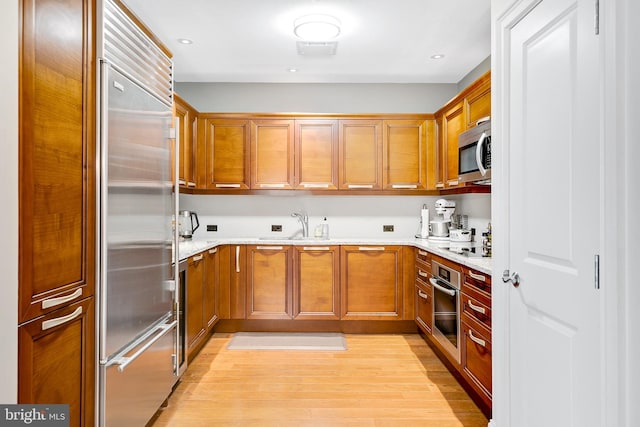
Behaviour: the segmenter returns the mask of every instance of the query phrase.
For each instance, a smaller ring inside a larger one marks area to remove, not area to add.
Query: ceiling
[[[490,0],[153,0],[123,0],[126,5],[160,38],[174,55],[175,80],[179,82],[274,82],[297,83],[457,83],[470,71],[490,55]],[[342,26],[335,56],[298,56],[293,28],[294,19],[310,13],[332,14],[341,21]],[[177,42],[181,38],[191,39],[194,44],[187,45]],[[441,59],[431,59],[436,54],[446,55]],[[290,72],[291,67],[297,69],[295,73]]]

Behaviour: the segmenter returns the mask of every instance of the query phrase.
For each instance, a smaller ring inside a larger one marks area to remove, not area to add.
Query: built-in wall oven
[[[443,265],[434,260],[432,263],[432,276],[429,280],[433,286],[433,336],[450,355],[458,362],[460,361],[460,318],[459,305],[460,273],[453,269]]]

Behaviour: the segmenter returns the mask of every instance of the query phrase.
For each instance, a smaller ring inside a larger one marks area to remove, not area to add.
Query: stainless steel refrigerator
[[[98,325],[99,387],[98,424],[110,427],[144,426],[168,396],[177,379],[177,319],[175,313],[175,279],[173,270],[175,233],[172,229],[172,218],[177,204],[171,175],[172,155],[170,132],[172,117],[172,64],[111,1],[106,0],[103,12],[103,52],[100,60],[99,125],[100,154],[99,191],[99,319]]]

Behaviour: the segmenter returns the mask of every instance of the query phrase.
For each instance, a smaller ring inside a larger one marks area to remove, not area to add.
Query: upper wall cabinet
[[[329,190],[338,188],[338,120],[310,119],[304,120],[295,120],[295,140],[294,144],[295,160],[295,189]]]
[[[197,111],[179,96],[174,95],[174,117],[179,118],[179,167],[178,176],[180,187],[196,188],[196,171],[197,167],[195,154],[196,149],[197,122],[198,118]]]
[[[385,189],[425,190],[427,186],[427,120],[383,120],[383,185]]]
[[[251,146],[250,150],[251,166],[250,178],[252,189],[292,189],[294,185],[294,120],[264,119],[264,120],[251,120]]]
[[[201,121],[200,133],[205,143],[203,152],[198,152],[198,161],[205,164],[204,188],[210,189],[227,190],[238,189],[245,190],[250,188],[250,124],[249,120],[239,120],[206,118]]]
[[[367,120],[353,119],[353,120],[339,120],[339,161],[338,176],[340,189],[349,190],[367,189],[378,190],[382,189],[382,120]]]
[[[466,113],[466,128],[468,129],[474,127],[480,119],[484,118],[491,115],[491,86],[490,75],[488,72],[474,84],[471,91],[464,99]]]

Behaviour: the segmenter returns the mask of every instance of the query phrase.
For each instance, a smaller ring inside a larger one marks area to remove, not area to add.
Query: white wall
[[[465,76],[458,84],[458,92],[462,91],[476,80],[483,74],[491,69],[491,56],[489,56]]]
[[[259,196],[255,195],[242,196],[224,195],[180,195],[180,209],[192,210],[198,213],[201,225],[194,235],[194,239],[203,240],[230,237],[288,237],[299,231],[301,227],[297,219],[290,216],[293,212],[303,210],[309,215],[310,234],[326,215],[330,228],[330,238],[411,238],[417,233],[420,220],[420,211],[423,204],[427,204],[432,218],[436,215],[433,209],[434,203],[439,197],[429,196],[313,196],[288,192],[280,196],[274,195]],[[490,219],[491,198],[489,194],[453,195],[447,198],[456,202],[456,213],[469,215],[469,226],[476,228],[477,237],[486,228]],[[271,233],[271,224],[283,225],[282,233]],[[218,232],[206,232],[206,224],[218,225]],[[382,225],[394,225],[394,232],[382,232]]]
[[[2,141],[2,167],[0,167],[0,207],[0,235],[2,239],[0,245],[0,271],[2,271],[2,281],[0,285],[0,377],[2,381],[0,388],[0,403],[15,403],[17,399],[17,330],[18,248],[18,107],[18,0],[3,1],[2,13],[0,13],[0,55],[3,59],[0,69],[0,127],[0,141]]]
[[[312,113],[433,113],[459,92],[456,84],[280,84],[258,83],[175,83],[175,91],[200,112],[289,112]]]

